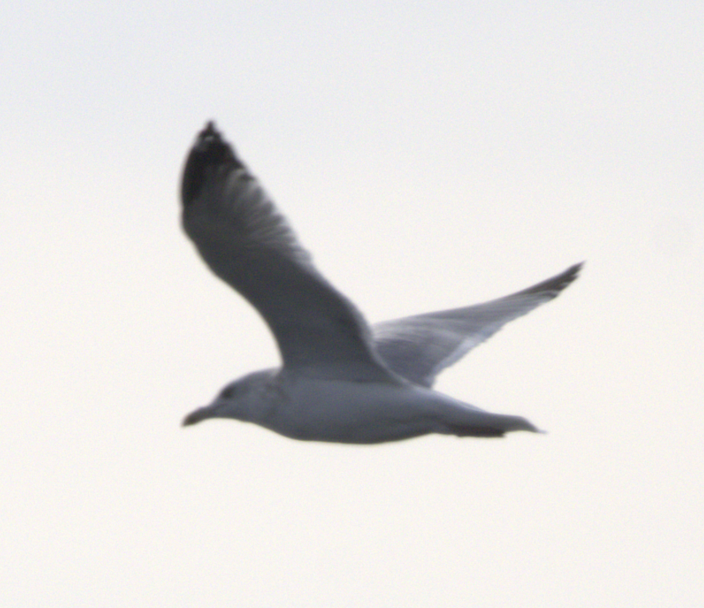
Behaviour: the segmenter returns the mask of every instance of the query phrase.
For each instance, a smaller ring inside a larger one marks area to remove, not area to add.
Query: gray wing
[[[275,336],[285,368],[306,368],[306,373],[330,378],[340,374],[349,379],[386,380],[394,377],[381,361],[373,347],[369,327],[351,302],[329,284],[313,267],[310,256],[298,243],[294,234],[267,194],[215,129],[212,122],[198,136],[185,164],[181,194],[183,206],[182,221],[184,229],[211,270],[248,300],[262,316]]]
[[[517,293],[485,303],[456,309],[413,316],[376,324],[372,326],[376,349],[388,367],[401,376],[417,384],[428,387],[432,386],[437,375],[444,369],[455,363],[472,349],[490,337],[509,321],[526,314],[541,304],[553,299],[576,278],[581,267],[581,263],[573,266],[556,276]]]

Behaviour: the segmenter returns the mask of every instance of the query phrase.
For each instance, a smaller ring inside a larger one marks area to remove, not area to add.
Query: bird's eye
[[[223,398],[231,398],[236,392],[236,386],[229,386],[227,387],[221,391],[220,397]]]

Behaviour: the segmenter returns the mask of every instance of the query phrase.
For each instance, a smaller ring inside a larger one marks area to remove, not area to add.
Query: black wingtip
[[[548,294],[553,298],[555,297],[578,277],[581,270],[585,262],[583,261],[571,266],[561,273],[527,289],[519,293],[544,293]]]
[[[215,127],[215,123],[212,119],[206,123],[206,127],[199,133],[199,138],[203,138],[206,136],[213,135],[219,137],[221,136]]]
[[[577,278],[585,263],[584,261],[572,265],[555,278],[555,280],[561,280],[562,285],[561,289],[565,287],[572,282]]]
[[[187,206],[197,199],[210,171],[228,165],[235,169],[244,165],[237,159],[231,146],[224,141],[220,133],[212,120],[207,122],[206,126],[199,132],[195,143],[191,149],[186,161],[184,168],[182,180],[181,196],[183,205]]]

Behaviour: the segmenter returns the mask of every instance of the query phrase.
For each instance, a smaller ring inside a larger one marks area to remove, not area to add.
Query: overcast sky
[[[200,607],[647,607],[704,605],[702,309],[704,305],[704,8],[700,3],[644,2],[216,2],[7,0],[0,5],[0,128],[0,253],[3,258],[0,457],[0,602],[3,606]],[[179,420],[236,376],[279,362],[275,344],[254,309],[208,271],[179,227],[177,191],[184,155],[207,119],[214,120],[276,200],[323,273],[374,321],[474,303],[516,291],[586,259],[583,275],[556,300],[510,325],[442,376],[437,389],[488,410],[525,416],[550,434],[515,433],[500,441],[433,436],[373,448],[296,442],[251,425],[219,419],[183,430]]]

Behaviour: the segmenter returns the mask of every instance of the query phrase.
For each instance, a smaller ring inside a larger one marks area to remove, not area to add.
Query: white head
[[[271,398],[278,369],[268,369],[248,374],[238,379],[225,386],[211,404],[197,409],[184,418],[182,426],[192,425],[209,418],[230,418],[245,421],[257,421],[261,416]]]

